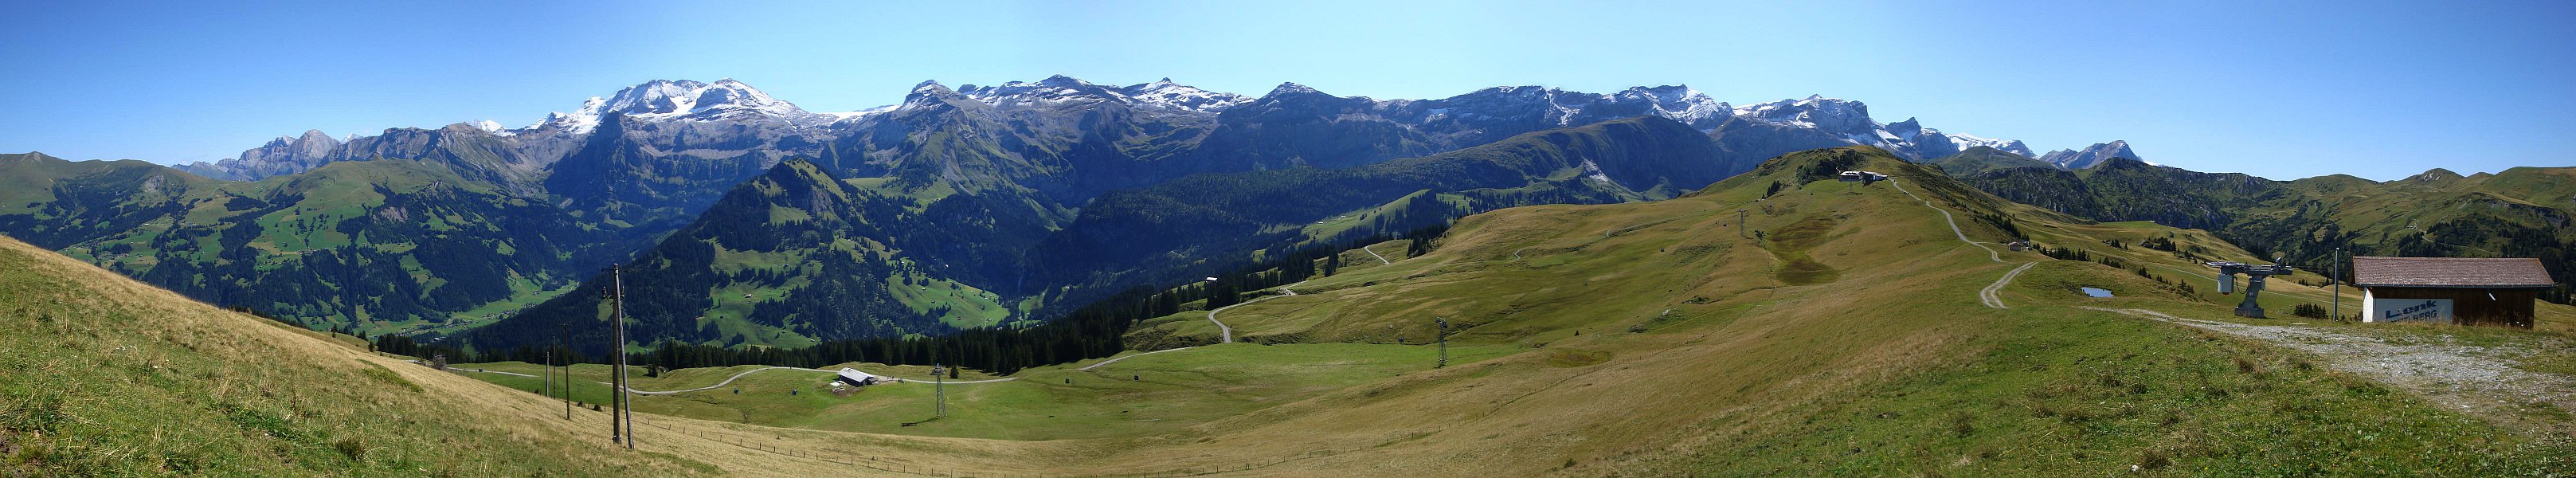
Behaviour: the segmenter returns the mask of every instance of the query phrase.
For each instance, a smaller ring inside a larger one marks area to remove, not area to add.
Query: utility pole
[[[1445,318],[1435,317],[1438,328],[1437,334],[1439,355],[1438,363],[1434,368],[1444,368],[1449,361],[1446,347],[1447,323]]]
[[[931,370],[934,380],[935,401],[934,418],[944,418],[946,414],[944,387],[944,380],[946,373],[943,366],[935,363]]]
[[[565,407],[565,420],[572,420],[573,404],[571,397],[572,380],[569,369],[571,365],[569,354],[563,369],[559,372],[562,376],[564,385],[562,391]],[[564,343],[568,336],[569,325],[569,318],[559,321],[559,334],[555,343],[554,349],[558,351],[565,350]],[[550,368],[550,375],[557,373]]]
[[[552,398],[553,388],[554,370],[553,363],[554,349],[550,348],[544,354],[545,359],[543,371],[543,376],[541,379],[541,396]]]
[[[1743,208],[1739,208],[1739,219],[1738,223],[1739,227],[1739,237],[1750,238],[1749,234],[1746,231],[1746,215],[1748,210]]]
[[[625,340],[623,329],[624,318],[622,307],[623,290],[622,285],[622,269],[618,263],[606,270],[612,273],[612,283],[608,291],[612,304],[612,383],[612,443],[624,443],[629,450],[634,448],[634,431],[631,422],[630,402],[627,397],[627,358],[624,350]]]
[[[2333,307],[2330,319],[2341,320],[2340,309],[2340,286],[2342,281],[2340,274],[2342,259],[2341,247],[2337,247],[2330,258],[2334,275],[2332,279],[2333,285]]]

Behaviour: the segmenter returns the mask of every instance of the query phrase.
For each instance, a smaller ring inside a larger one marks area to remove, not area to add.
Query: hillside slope
[[[2306,353],[2126,313],[2142,310],[2225,323],[2229,301],[2195,277],[2194,258],[2251,259],[2207,233],[2136,223],[2094,224],[1984,195],[1933,170],[1865,148],[1796,153],[1684,198],[1644,203],[1518,207],[1468,217],[1424,255],[1394,254],[1222,312],[1188,311],[1139,324],[1137,336],[1202,337],[1229,323],[1239,341],[1023,370],[1007,381],[948,386],[951,417],[922,423],[933,393],[919,383],[872,387],[845,397],[812,393],[822,372],[760,372],[720,389],[651,397],[648,410],[761,424],[956,438],[1045,463],[1046,474],[1127,474],[1523,476],[1896,475],[2061,476],[2133,472],[2210,476],[2427,473],[2479,476],[2565,473],[2576,466],[2564,435],[2574,397],[2479,397],[2454,404],[2343,366],[2367,359]],[[2336,334],[2392,333],[2389,344],[2468,343],[2513,351],[2494,360],[2568,380],[2547,350],[2573,342],[2563,333],[2398,328],[2268,319],[2247,323]],[[2291,281],[2277,281],[2263,302],[2278,312],[2329,294]],[[2097,258],[2061,261],[1997,246],[2018,235]],[[1862,187],[1823,179],[1844,168],[1889,172],[1898,182]],[[684,369],[667,387],[697,387],[746,369]],[[1450,366],[1435,368],[1434,318],[1451,323]],[[2544,323],[2576,323],[2570,309],[2545,305]],[[2149,237],[2171,240],[2176,252],[2129,246]],[[2107,288],[2119,297],[2088,298],[2077,287]],[[920,370],[850,364],[900,377]],[[1206,343],[1214,340],[1130,340],[1134,343]],[[1737,209],[1752,219],[1738,236]]]
[[[554,208],[543,198],[509,193],[510,185],[474,178],[473,171],[435,160],[387,159],[333,162],[316,169],[254,182],[219,182],[142,162],[70,162],[37,154],[0,155],[0,177],[12,178],[0,190],[9,204],[0,208],[0,232],[205,301],[375,333],[466,327],[556,293],[638,241],[618,227]]]
[[[645,430],[638,453],[610,446],[604,413],[581,409],[567,421],[562,403],[389,358],[312,333],[213,308],[11,239],[0,238],[0,377],[0,452],[0,476],[171,475],[302,476],[657,476],[845,474],[862,467],[837,463],[901,454],[871,464],[886,468],[922,460],[995,470],[1018,469],[1005,454],[952,440],[875,438],[724,425],[639,415]],[[838,449],[838,455],[797,457],[761,451],[754,445],[793,436],[810,449]]]
[[[1220,313],[1239,336],[1285,348],[1312,341],[1424,343],[1438,317],[1451,323],[1453,343],[1526,347],[1530,352],[1399,377],[1220,423],[1211,428],[1258,427],[1209,439],[1251,450],[1255,441],[1316,451],[1263,471],[1284,475],[1335,470],[1438,475],[2019,475],[2058,476],[2151,470],[2212,475],[2438,470],[2467,475],[2566,472],[2572,464],[2564,439],[2502,429],[2343,372],[2329,371],[2299,353],[2078,306],[2159,308],[2192,317],[2225,316],[2224,305],[2202,301],[2164,269],[2161,280],[2094,262],[2064,261],[1961,242],[2004,243],[2013,233],[1975,218],[1995,214],[2059,247],[2087,246],[2122,229],[2096,229],[1971,190],[1927,166],[1907,164],[1873,150],[1839,149],[1794,154],[1686,198],[1642,204],[1522,207],[1467,218],[1430,254],[1297,285],[1296,293]],[[1811,179],[1842,168],[1892,173],[1899,182],[1863,188]],[[1186,313],[1140,325],[1140,334],[1185,333],[1208,326],[1206,313]],[[1746,210],[1757,239],[1737,236],[1738,209]],[[2077,286],[2108,288],[2121,297],[2087,299]],[[2245,257],[2209,239],[2208,257]],[[1763,198],[1772,182],[1806,185]]]
[[[2529,257],[2542,259],[2561,286],[2542,293],[2543,300],[2566,304],[2576,289],[2576,226],[2576,167],[2519,167],[2492,174],[2462,175],[2438,168],[2404,179],[2377,182],[2341,174],[2288,181],[2275,181],[2239,173],[2202,173],[2124,158],[2104,159],[2091,168],[2074,170],[2034,166],[2018,161],[1996,161],[2010,155],[1964,153],[1934,160],[1976,188],[2007,199],[2074,216],[2107,222],[2140,221],[2207,231],[2269,259],[2276,256],[2310,270],[2331,270],[2337,247],[2345,254],[2429,257]]]

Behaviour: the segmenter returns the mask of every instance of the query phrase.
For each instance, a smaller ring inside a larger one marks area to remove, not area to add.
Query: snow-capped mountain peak
[[[1139,104],[1167,109],[1214,112],[1252,101],[1249,97],[1232,93],[1214,92],[1175,83],[1169,77],[1154,82],[1130,86],[1118,90]]]
[[[2056,150],[2036,158],[2041,161],[2056,164],[2061,168],[2070,170],[2091,168],[2115,157],[2144,161],[2124,140],[2115,140],[2107,143],[2098,143],[2079,150]]]
[[[1624,99],[1650,102],[1656,114],[1692,125],[1701,125],[1708,119],[1732,114],[1733,107],[1685,85],[1667,85],[1652,87],[1633,87],[1611,96]]]
[[[1003,107],[1032,107],[1045,105],[1102,102],[1118,103],[1149,112],[1188,113],[1212,113],[1251,101],[1248,97],[1230,93],[1212,92],[1176,83],[1167,78],[1152,82],[1123,87],[1101,85],[1062,75],[1055,75],[1037,82],[1010,81],[996,86],[966,85],[958,89],[959,94],[986,104]]]
[[[515,135],[515,132],[508,129],[496,121],[488,120],[483,120],[469,124],[477,129],[500,136],[508,136]]]
[[[1733,108],[1733,114],[1743,119],[1801,128],[1809,128],[1831,133],[1853,144],[1875,146],[1912,160],[1927,160],[1957,153],[1971,147],[1984,146],[2026,156],[2033,156],[2032,150],[2020,141],[1994,139],[1956,133],[1947,133],[1937,129],[1925,127],[1915,118],[1881,125],[1870,118],[1867,105],[1861,102],[1811,95],[1800,99],[1788,99]]]
[[[936,80],[925,80],[911,89],[908,94],[914,95],[929,94],[944,91],[950,91],[945,86]]]
[[[1293,94],[1324,94],[1316,89],[1292,82],[1284,82],[1263,97],[1274,97]]]
[[[601,116],[613,112],[640,119],[657,119],[676,118],[698,120],[714,120],[750,116],[793,119],[812,115],[790,103],[776,99],[742,82],[727,78],[711,84],[688,80],[655,80],[623,89],[608,98],[591,98],[572,113],[553,113],[529,129],[538,129],[551,126],[577,133],[587,133],[596,127]]]
[[[1803,99],[1783,100],[1739,107],[1734,108],[1734,113],[1737,117],[1786,125],[1820,129],[1844,135],[1863,135],[1871,132],[1876,126],[1870,119],[1866,103],[1812,95]]]
[[[1069,88],[1097,86],[1086,81],[1064,75],[1052,75],[1038,82],[1038,85],[1043,86],[1063,88]]]
[[[1983,146],[2028,157],[2036,158],[2037,154],[2021,141],[2017,140],[2006,140],[1986,138],[1962,133],[1944,133],[1962,150],[1979,146]]]
[[[579,134],[585,134],[591,131],[597,126],[599,119],[598,113],[605,108],[608,100],[600,97],[591,97],[584,101],[583,105],[571,113],[559,112],[550,112],[547,117],[524,129],[536,130],[550,127]]]
[[[967,99],[964,95],[932,79],[918,84],[906,95],[904,103],[896,106],[894,110],[909,110],[930,107],[952,100]]]

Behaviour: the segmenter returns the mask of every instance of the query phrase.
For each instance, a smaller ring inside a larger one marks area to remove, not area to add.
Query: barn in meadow
[[[2364,322],[2423,322],[2469,325],[2499,325],[2531,329],[2535,315],[2535,302],[2540,292],[2556,285],[2538,258],[2432,258],[2353,256],[2353,284],[2364,289]]]

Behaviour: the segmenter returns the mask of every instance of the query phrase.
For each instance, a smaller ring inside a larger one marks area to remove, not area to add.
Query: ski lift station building
[[[2423,322],[2468,325],[2502,325],[2528,329],[2533,327],[2536,300],[2540,292],[2556,284],[2537,258],[2428,258],[2353,256],[2353,285],[2364,289],[2363,322]]]

